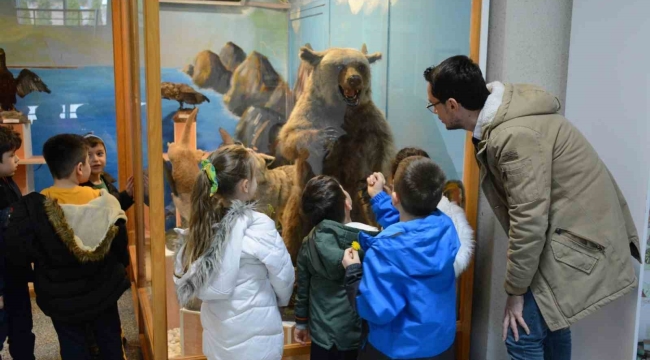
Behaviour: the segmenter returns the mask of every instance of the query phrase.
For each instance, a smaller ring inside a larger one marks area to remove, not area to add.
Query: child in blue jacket
[[[391,195],[393,204],[399,212],[399,222],[387,227],[378,235],[374,237],[361,233],[359,237],[360,246],[366,253],[362,266],[356,251],[351,248],[346,251],[342,263],[346,270],[346,288],[358,315],[367,322],[369,329],[368,337],[363,339],[359,359],[423,359],[440,360],[453,359],[453,347],[456,330],[456,279],[454,271],[454,261],[460,245],[458,235],[451,219],[436,208],[442,197],[445,180],[443,172],[432,160],[422,157],[409,157],[400,163],[395,176],[394,189]]]

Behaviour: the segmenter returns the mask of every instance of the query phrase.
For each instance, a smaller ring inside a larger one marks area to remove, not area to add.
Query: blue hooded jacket
[[[363,274],[356,299],[358,315],[369,323],[368,341],[376,348],[389,357],[402,359],[430,357],[441,354],[454,344],[456,329],[456,280],[453,263],[461,243],[451,219],[441,211],[437,210],[425,218],[393,224],[375,237],[363,233],[359,235],[360,244],[366,255],[363,262]]]

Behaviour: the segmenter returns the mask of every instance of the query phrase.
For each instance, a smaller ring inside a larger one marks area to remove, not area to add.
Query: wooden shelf
[[[31,157],[23,159],[22,159],[17,163],[20,165],[35,165],[46,164],[45,160],[44,160],[43,156],[31,156]]]
[[[222,1],[200,0],[159,0],[160,3],[191,5],[219,6],[244,7],[252,7],[269,9],[276,10],[287,10],[291,9],[291,5],[287,3],[288,4],[278,3],[271,3],[251,1],[246,0],[236,1]]]

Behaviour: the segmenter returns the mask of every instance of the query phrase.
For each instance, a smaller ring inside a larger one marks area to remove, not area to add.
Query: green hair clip
[[[201,162],[201,169],[207,176],[210,181],[211,185],[210,190],[210,197],[217,193],[218,189],[218,182],[216,174],[216,170],[213,164],[207,159],[203,159]]]

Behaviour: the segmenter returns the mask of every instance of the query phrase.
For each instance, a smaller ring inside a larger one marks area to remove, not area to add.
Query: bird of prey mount
[[[193,107],[206,101],[209,102],[211,101],[203,94],[195,90],[190,85],[179,83],[163,82],[161,85],[161,95],[163,99],[174,100],[180,104],[179,111],[187,110],[182,106],[185,104],[193,105]]]
[[[0,109],[3,113],[1,117],[16,116],[24,119],[24,115],[15,109],[16,99],[16,94],[23,98],[34,91],[44,92],[49,94],[51,91],[38,75],[27,69],[23,69],[15,80],[13,75],[6,66],[6,55],[4,50],[0,47]]]

